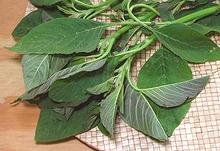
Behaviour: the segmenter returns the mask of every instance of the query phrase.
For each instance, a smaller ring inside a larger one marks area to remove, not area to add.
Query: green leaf
[[[54,8],[49,8],[51,9],[39,9],[35,11],[32,12],[23,18],[19,24],[17,25],[12,34],[15,37],[13,38],[19,39],[23,37],[28,33],[35,27],[43,23],[53,19],[55,18],[66,17],[61,12]]]
[[[203,35],[205,35],[212,31],[212,29],[206,26],[201,25],[196,23],[194,23],[190,25],[191,28],[196,31],[202,34]]]
[[[137,32],[140,28],[141,27],[135,27],[137,28],[133,28],[129,30],[124,34],[123,34],[117,42],[116,45],[116,49],[118,49],[120,51],[125,51],[126,47],[129,43],[129,42],[132,38]]]
[[[42,84],[47,81],[50,76],[51,75],[56,72],[62,69],[68,62],[70,58],[67,56],[58,56],[52,55],[54,56],[48,55],[24,55],[22,59],[23,73],[24,80],[26,87],[26,88],[28,91]]]
[[[165,46],[175,54],[186,60],[190,62],[199,63],[201,63],[209,61],[215,61],[220,59],[220,48],[213,42],[210,39],[203,35],[197,32],[191,28],[183,24],[172,24],[161,28],[157,30],[155,30],[155,34],[161,43]]]
[[[208,77],[205,77],[192,80],[185,80],[186,78],[191,79],[191,71],[186,62],[177,56],[170,52],[165,48],[160,48],[145,64],[140,72],[139,77],[139,83],[148,83],[145,88],[140,90],[141,92],[145,94],[155,103],[160,106],[167,107],[171,107],[178,106],[182,104],[189,99],[196,97],[204,88],[208,81]],[[176,77],[179,77],[177,83],[172,81],[176,81]],[[187,76],[181,76],[184,72]],[[161,75],[162,76],[158,76],[158,74]]]
[[[162,85],[162,86],[145,89],[142,89],[141,92],[148,96],[153,102],[160,106],[165,107],[173,107],[178,106],[182,104],[189,99],[193,99],[194,98],[203,90],[206,85],[208,81],[209,77],[201,77],[203,78],[199,78],[182,82],[174,83],[175,84]]]
[[[169,2],[162,2],[164,3],[159,3],[157,7],[158,12],[160,13],[160,18],[161,16],[162,21],[169,21],[174,20],[174,17],[172,13],[173,4]]]
[[[102,23],[90,20],[75,18],[59,18],[42,24],[38,26],[33,29],[25,36],[14,46],[10,49],[19,53],[26,54],[69,54],[83,52],[88,53],[94,51],[97,47],[99,43],[101,37],[106,27],[105,23]]]
[[[112,92],[103,100],[102,100],[101,104],[100,113],[101,121],[104,126],[111,135],[113,135],[115,121],[117,110],[117,103],[120,92],[120,90],[121,89],[117,88]]]
[[[96,70],[100,68],[105,64],[106,60],[107,59],[103,59],[89,64],[84,66],[84,64],[74,65],[76,66],[66,68],[55,73],[44,83],[41,85],[29,91],[28,91],[20,97],[21,99],[26,100],[30,100],[41,94],[43,94],[47,92],[53,82],[57,81],[55,80],[70,78],[68,77],[73,76],[79,73],[86,72],[88,72]]]
[[[139,88],[143,89],[155,87],[162,85],[170,84],[184,81],[192,79],[192,74],[190,69],[186,62],[179,57],[176,56],[164,48],[157,51],[142,68],[138,76],[138,82],[137,84]],[[185,103],[182,105],[175,107],[171,108],[167,108],[161,107],[157,105],[149,99],[148,100],[153,110],[168,136],[171,136],[176,127],[179,125],[189,110],[191,103],[190,101]],[[147,80],[147,79],[151,79],[152,80]]]
[[[206,32],[208,33],[212,31],[220,33],[220,20],[219,22],[220,18],[220,14],[214,15],[216,14],[212,15],[211,15],[197,21],[196,23],[202,25],[200,26],[204,26],[204,28],[208,28],[210,30]]]
[[[53,99],[54,101],[59,102],[71,102],[76,106],[88,100],[88,98],[92,95],[88,93],[87,89],[91,87],[93,87],[100,84],[104,82],[113,76],[114,70],[116,66],[119,63],[112,60],[111,60],[102,68],[101,69],[83,74],[79,74],[78,76],[74,76],[67,79],[59,80],[53,83],[50,88],[49,91],[49,97]]]
[[[153,109],[149,103],[149,100],[142,94],[133,90],[130,86],[129,84],[128,84],[125,90],[125,102],[124,114],[121,114],[123,120],[130,126],[141,132],[150,136],[161,141],[165,141],[169,138],[168,137],[160,122],[155,114]]]
[[[87,90],[90,94],[99,95],[103,93],[108,92],[114,87],[114,78],[112,78],[100,84],[93,87],[88,88]]]
[[[40,85],[46,81],[49,77],[50,63],[50,56],[48,55],[24,55],[22,59],[23,73],[24,80],[27,90],[29,90]]]
[[[108,132],[102,123],[101,122],[98,124],[98,128],[102,133],[103,134],[106,136],[110,136],[109,132]]]
[[[50,76],[62,69],[67,65],[72,57],[67,55],[50,55]]]
[[[99,111],[98,101],[91,101],[90,102],[86,104],[77,110],[75,110],[69,118],[68,121],[65,116],[55,112],[51,109],[42,109],[39,120],[37,125],[35,137],[36,142],[40,143],[44,143],[57,141],[77,135],[85,132],[93,128],[98,125],[99,121],[98,117]]]
[[[188,65],[186,61],[177,56],[164,47],[161,47],[160,49],[156,51],[153,55],[144,65],[140,71],[138,77],[138,82],[142,89],[143,88],[149,88],[158,87],[162,85],[170,84],[184,81],[192,79],[192,75],[191,70]]]
[[[50,6],[56,4],[56,3],[64,1],[65,0],[30,0],[33,5],[40,6]]]

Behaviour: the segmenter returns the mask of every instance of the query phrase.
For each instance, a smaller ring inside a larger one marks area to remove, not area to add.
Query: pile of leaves
[[[210,38],[213,34],[220,33],[220,8],[219,1],[209,0],[172,0],[164,2],[159,2],[155,0],[103,0],[95,4],[89,0],[31,0],[32,4],[39,8],[22,19],[12,34],[18,41],[11,50],[23,55],[22,63],[26,92],[13,103],[24,101],[40,106],[41,111],[36,130],[35,140],[39,143],[52,142],[60,140],[83,133],[95,127],[99,128],[102,133],[110,137],[114,136],[114,126],[117,115],[130,126],[138,131],[160,141],[166,141],[172,134],[174,130],[181,122],[189,110],[191,102],[204,88],[209,80],[208,76],[194,79],[188,63],[202,63],[220,60],[220,49]],[[144,65],[140,71],[136,81],[131,78],[130,71],[135,56],[143,50],[147,51],[150,45],[154,44],[158,40],[161,46]],[[101,16],[110,19],[110,23],[97,21]],[[108,28],[117,28],[110,34],[105,34]],[[147,38],[140,40],[141,35]]]

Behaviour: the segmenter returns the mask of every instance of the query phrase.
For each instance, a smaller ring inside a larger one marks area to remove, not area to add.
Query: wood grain
[[[34,143],[34,137],[35,129],[37,121],[39,114],[39,110],[37,107],[25,104],[21,104],[13,108],[9,103],[17,98],[21,94],[24,92],[24,85],[22,75],[22,71],[20,63],[20,56],[15,53],[11,52],[4,48],[11,46],[15,43],[13,39],[10,35],[17,23],[20,21],[24,14],[27,3],[27,0],[0,0],[0,151],[62,151],[67,151],[71,150],[78,151],[92,151],[92,149],[83,144],[79,141],[73,138],[65,142],[54,144],[44,145]]]

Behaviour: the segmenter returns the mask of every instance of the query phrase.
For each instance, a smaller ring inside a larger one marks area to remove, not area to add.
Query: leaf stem
[[[212,14],[220,10],[220,5],[215,5],[217,6],[214,6],[201,10],[185,16],[172,22],[173,23],[183,23],[192,21],[197,20]]]

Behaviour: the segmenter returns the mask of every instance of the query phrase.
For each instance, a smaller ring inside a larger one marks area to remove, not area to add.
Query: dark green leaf
[[[88,88],[87,90],[90,94],[99,95],[103,93],[108,92],[114,87],[114,78],[112,78],[100,84],[93,87]]]
[[[79,109],[74,111],[67,121],[65,116],[55,112],[51,109],[42,109],[39,120],[37,126],[35,137],[36,142],[40,143],[51,142],[62,140],[85,132],[95,127],[99,122],[98,118],[99,110],[98,102],[94,101],[90,101],[90,102]]]
[[[38,26],[33,29],[25,36],[13,47],[11,49],[19,53],[26,54],[70,54],[75,53],[84,52],[88,53],[93,51],[97,48],[100,39],[106,27],[104,23],[97,22],[90,20],[75,18],[59,18],[42,24]]]
[[[35,11],[32,12],[23,18],[19,24],[17,25],[12,34],[15,37],[13,38],[19,39],[26,35],[28,33],[35,27],[39,25],[52,19],[57,18],[64,17],[64,16],[61,12],[54,8],[49,8],[51,9],[39,9]]]
[[[108,132],[101,122],[98,124],[99,131],[100,130],[102,133],[103,134],[106,136],[110,136],[109,132]]]
[[[167,49],[164,47],[162,47],[154,53],[154,54],[144,65],[140,71],[140,72],[138,76],[138,82],[142,89],[143,87],[148,88],[157,87],[163,85],[170,84],[183,81],[192,79],[192,75],[191,70],[188,65],[186,61],[175,55]],[[141,83],[142,84],[144,85],[142,87]]]
[[[174,17],[172,13],[173,4],[168,2],[162,2],[164,3],[160,3],[157,7],[158,12],[159,11],[161,19],[164,21],[167,21],[174,20]]]
[[[213,42],[210,39],[203,35],[197,32],[191,28],[183,24],[172,24],[161,28],[155,31],[155,33],[160,42],[173,52],[173,53],[190,62],[201,63],[209,61],[213,61],[220,60],[220,48]]]
[[[220,33],[220,13],[216,15],[211,15],[202,19],[198,20],[196,23],[201,25],[205,27],[203,28],[207,28],[210,30],[208,31],[207,32],[207,33],[212,31]]]
[[[49,95],[54,101],[59,102],[72,102],[76,106],[86,101],[92,95],[88,93],[87,89],[91,87],[93,87],[100,84],[104,82],[113,76],[114,70],[117,64],[118,63],[113,60],[109,62],[104,66],[104,67],[96,71],[90,72],[83,74],[84,75],[80,74],[78,76],[74,76],[67,79],[57,81],[52,84],[49,90]]]

